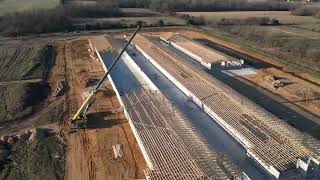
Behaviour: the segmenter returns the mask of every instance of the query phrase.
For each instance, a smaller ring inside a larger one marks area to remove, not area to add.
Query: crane
[[[94,102],[94,97],[95,95],[98,91],[102,84],[110,73],[110,72],[127,48],[137,33],[141,28],[138,24],[138,26],[137,28],[118,55],[114,60],[111,65],[108,69],[106,73],[95,87],[90,93],[89,95],[80,107],[76,113],[69,121],[70,128],[75,129],[83,129],[87,127],[87,119],[86,114],[88,110]]]

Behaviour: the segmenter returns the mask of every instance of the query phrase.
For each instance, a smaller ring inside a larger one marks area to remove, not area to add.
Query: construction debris
[[[114,155],[116,159],[121,158],[124,156],[123,150],[123,146],[121,144],[117,144],[112,146],[114,154]]]
[[[64,87],[63,83],[65,82],[63,81],[61,81],[61,80],[57,82],[57,86],[55,91],[53,92],[52,96],[54,97],[59,96],[62,91],[63,91]]]
[[[29,141],[31,141],[42,138],[43,136],[44,138],[45,133],[44,135],[44,130],[37,128],[33,128],[35,129],[30,130],[31,134],[29,138]]]
[[[5,142],[12,145],[18,143],[18,142],[22,142],[28,140],[31,134],[32,134],[32,130],[27,130],[29,131],[25,131],[15,135],[6,136],[2,136],[0,139],[3,142]]]

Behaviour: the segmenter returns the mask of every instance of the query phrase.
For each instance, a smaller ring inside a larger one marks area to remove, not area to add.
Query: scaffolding
[[[207,74],[193,67],[192,64],[187,62],[176,55],[168,52],[167,48],[162,45],[152,38],[144,35],[138,35],[133,42],[140,51],[170,79],[188,95],[192,97],[196,103],[205,109],[224,129],[244,146],[247,150],[248,154],[271,173],[278,177],[281,172],[285,172],[295,167],[298,159],[306,159],[312,157],[318,160],[320,159],[319,153],[320,151],[319,147],[314,146],[310,148],[311,144],[319,144],[319,142],[311,137],[307,137],[295,129],[242,96],[233,90]],[[304,144],[307,139],[308,144]],[[272,173],[275,168],[276,172]]]
[[[173,105],[168,98],[158,91],[146,90],[140,90],[124,95],[121,97],[127,112],[140,139],[152,163],[152,167],[146,170],[146,177],[149,179],[164,179],[168,180],[185,179],[239,179],[243,176],[241,171],[236,168],[228,159],[222,158],[207,145],[202,137],[198,132],[191,124],[189,120],[177,109]]]

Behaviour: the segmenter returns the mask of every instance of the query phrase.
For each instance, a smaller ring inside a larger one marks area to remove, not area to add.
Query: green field
[[[60,0],[1,0],[0,3],[0,15],[2,15],[6,13],[10,13],[27,10],[34,9],[48,9],[53,8],[59,5]]]

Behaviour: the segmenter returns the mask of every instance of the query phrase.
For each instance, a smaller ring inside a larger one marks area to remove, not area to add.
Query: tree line
[[[148,8],[162,12],[167,11],[262,11],[266,11],[271,10],[280,11],[287,10],[291,9],[292,4],[285,2],[278,1],[262,2],[254,2],[246,0],[173,0],[117,0],[119,7],[127,7]]]
[[[56,32],[67,31],[71,31],[73,27],[72,18],[81,18],[110,17],[114,17],[121,16],[122,14],[118,7],[111,5],[107,3],[100,3],[93,5],[87,5],[63,6],[52,9],[44,10],[32,10],[26,11],[7,14],[0,17],[0,34],[7,36],[16,36],[28,34],[34,34]]]
[[[278,2],[249,2],[246,0],[174,0],[176,1],[168,0],[97,0],[97,3],[67,6],[63,5],[54,9],[44,10],[32,10],[8,14],[4,15],[0,17],[0,34],[8,36],[16,36],[28,34],[33,34],[59,32],[76,30],[79,28],[74,26],[72,19],[75,18],[89,18],[112,17],[120,17],[127,16],[126,12],[121,12],[120,8],[128,7],[149,8],[157,11],[173,13],[177,11],[222,11],[245,10],[287,10],[290,8],[288,3]],[[116,23],[112,24],[98,24],[97,27],[88,27],[89,29],[112,28],[124,28],[120,23]],[[203,25],[205,21],[201,18],[191,17],[183,17],[187,19],[188,24],[199,25]],[[162,26],[164,24],[160,22],[158,24]]]

